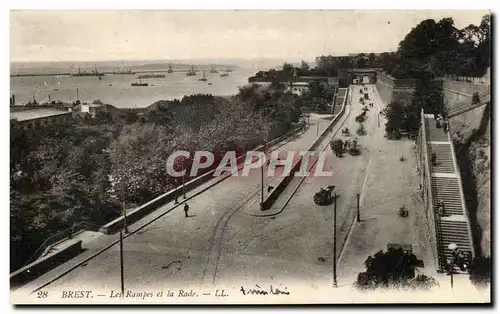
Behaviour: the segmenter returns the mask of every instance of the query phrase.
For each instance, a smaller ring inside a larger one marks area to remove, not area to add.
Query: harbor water
[[[69,76],[63,75],[55,76],[10,77],[10,94],[15,96],[17,106],[32,101],[35,96],[36,102],[44,102],[55,101],[71,102],[77,100],[77,89],[79,100],[83,102],[91,102],[98,99],[105,103],[113,105],[119,108],[133,108],[146,107],[157,101],[179,99],[186,95],[201,93],[222,96],[232,95],[238,92],[238,88],[248,84],[248,77],[253,75],[259,70],[240,68],[230,73],[228,77],[221,77],[219,73],[210,73],[206,71],[207,81],[198,81],[201,76],[201,70],[194,76],[187,76],[185,72],[161,73],[165,74],[165,78],[150,78],[142,79],[143,83],[147,82],[149,86],[130,86],[134,82],[139,82],[138,73],[133,75],[107,74],[100,80],[95,76]]]

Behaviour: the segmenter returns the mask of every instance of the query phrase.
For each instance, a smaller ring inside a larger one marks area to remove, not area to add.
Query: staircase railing
[[[430,212],[430,217],[432,221],[429,225],[431,229],[430,230],[433,248],[434,258],[438,271],[441,269],[440,258],[441,253],[439,249],[440,247],[438,240],[440,242],[439,235],[437,232],[437,222],[433,199],[434,199],[434,190],[432,184],[432,173],[430,164],[429,159],[429,153],[430,149],[428,139],[428,132],[427,123],[423,109],[421,110],[422,128],[423,128],[422,135],[422,143],[424,163],[424,174],[427,181],[428,191],[427,195],[428,199],[428,207],[427,211]]]

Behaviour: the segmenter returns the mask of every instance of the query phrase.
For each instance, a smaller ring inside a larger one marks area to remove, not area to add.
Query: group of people
[[[345,150],[352,149],[350,148],[355,149],[356,149],[357,142],[357,138],[355,138],[352,142],[349,140],[345,140],[343,144],[343,149]]]
[[[448,132],[449,128],[449,123],[447,119],[443,118],[443,115],[436,113],[434,113],[434,118],[436,122],[436,128],[441,128],[441,126],[443,127],[443,131],[446,133]]]
[[[455,265],[459,267],[461,271],[465,271],[467,269],[469,262],[468,257],[463,251],[458,248],[456,244],[452,243],[447,247],[452,250],[453,259],[449,265],[449,266],[453,266]]]

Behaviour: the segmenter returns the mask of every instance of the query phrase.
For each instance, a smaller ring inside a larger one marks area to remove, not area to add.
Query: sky
[[[444,17],[453,17],[456,28],[462,28],[470,24],[479,24],[482,16],[488,11],[120,11],[116,10],[102,11],[10,11],[10,56],[12,62],[133,60],[180,59],[235,59],[270,58],[311,61],[319,55],[345,55],[349,53],[393,51],[408,32],[421,21],[430,18],[438,20]]]

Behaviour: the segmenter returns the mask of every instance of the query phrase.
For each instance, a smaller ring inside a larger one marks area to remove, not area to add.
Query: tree
[[[302,60],[301,63],[300,69],[303,73],[307,73],[308,70],[309,72],[310,67],[308,63],[306,61]]]
[[[363,124],[364,123],[360,123],[358,128],[356,132],[356,134],[361,136],[366,135],[366,130]]]
[[[395,132],[399,132],[399,129],[403,126],[404,122],[404,108],[401,103],[393,101],[384,109],[384,114],[387,119],[387,122],[385,126],[385,130],[388,136]]]
[[[281,80],[285,81],[287,80],[291,80],[294,74],[294,69],[295,69],[293,65],[288,63],[284,63],[282,67],[282,73]]]
[[[426,283],[430,280],[422,280],[425,278],[419,277],[415,278],[415,269],[420,263],[414,254],[405,252],[401,248],[395,249],[390,247],[386,252],[380,251],[373,256],[369,256],[365,262],[366,271],[359,274],[354,286],[361,290],[371,290],[379,288],[416,288],[414,287],[424,288],[425,285],[418,284],[422,282]]]
[[[476,256],[472,261],[468,269],[470,279],[473,284],[478,287],[483,288],[487,287],[491,282],[491,257]]]
[[[165,127],[158,125],[148,123],[146,124],[135,124],[124,127],[119,137],[110,144],[111,174],[113,186],[117,197],[121,200],[123,192],[123,197],[126,202],[140,203],[148,201],[166,191],[169,187],[166,174],[166,168],[165,163],[170,153],[173,151],[171,147],[172,143],[167,135]]]

